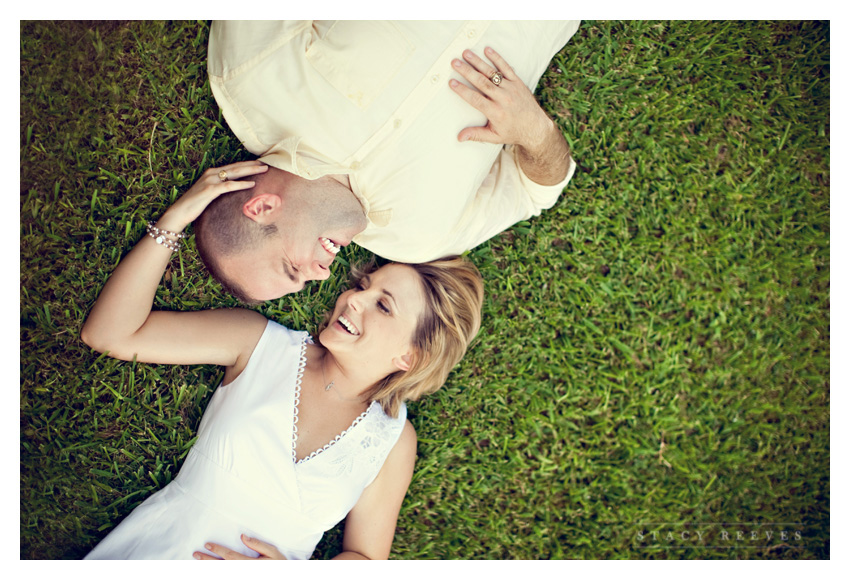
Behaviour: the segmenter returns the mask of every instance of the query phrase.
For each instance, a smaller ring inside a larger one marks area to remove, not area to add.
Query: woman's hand
[[[217,544],[209,543],[205,545],[206,549],[217,554],[220,558],[215,557],[199,551],[193,553],[194,559],[202,560],[287,560],[277,548],[267,543],[254,538],[250,538],[242,534],[241,537],[243,543],[249,548],[259,553],[259,557],[250,557],[243,554]]]
[[[157,225],[162,229],[181,231],[198,217],[211,202],[221,195],[251,188],[255,185],[254,181],[244,180],[239,182],[235,180],[268,171],[268,166],[256,160],[235,163],[221,167],[207,169],[191,188],[178,199],[166,212],[160,219]]]
[[[540,106],[532,93],[507,62],[493,48],[487,47],[484,53],[494,64],[487,63],[470,50],[463,51],[463,60],[456,59],[452,61],[453,66],[474,88],[469,87],[455,80],[450,81],[451,88],[464,100],[486,116],[488,123],[482,127],[467,127],[458,134],[459,141],[469,141],[518,146],[517,159],[521,168],[528,178],[541,185],[554,185],[560,183],[567,175],[570,161],[569,146],[555,124]]]
[[[115,269],[97,300],[81,332],[82,341],[99,352],[107,352],[114,358],[162,364],[216,364],[228,367],[244,363],[250,355],[265,326],[265,319],[252,311],[221,309],[196,312],[152,311],[152,304],[161,278],[172,257],[172,247],[157,243],[151,236],[145,235]],[[200,214],[212,200],[223,194],[253,187],[254,181],[230,181],[230,179],[251,176],[267,171],[269,167],[257,161],[247,161],[207,170],[197,182],[160,217],[155,226],[161,230],[180,232]],[[222,171],[227,173],[225,181],[218,175]]]

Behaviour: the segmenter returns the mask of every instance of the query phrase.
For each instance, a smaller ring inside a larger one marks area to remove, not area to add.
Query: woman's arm
[[[346,519],[343,541],[343,551],[333,559],[387,559],[390,553],[400,508],[410,483],[416,458],[417,437],[415,430],[410,422],[406,421],[402,434],[391,451],[375,480],[366,488],[355,506],[349,513]]]
[[[160,280],[173,252],[149,236],[144,236],[131,252],[124,258],[110,277],[97,300],[81,332],[82,340],[98,352],[106,352],[115,358],[167,364],[183,364],[206,363],[230,366],[235,365],[247,348],[249,356],[264,328],[265,318],[252,311],[236,309],[195,312],[152,312],[151,307]],[[208,170],[155,224],[158,229],[179,233],[196,218],[210,202],[220,195],[253,187],[253,181],[221,181],[218,171],[225,170],[231,180],[266,172],[268,167],[255,160]]]

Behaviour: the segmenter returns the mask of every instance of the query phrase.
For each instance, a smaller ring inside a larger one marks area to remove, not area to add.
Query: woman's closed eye
[[[362,292],[368,289],[369,285],[369,280],[368,276],[364,276],[364,277],[356,281],[354,285],[354,289],[358,292]],[[384,298],[380,298],[376,304],[379,310],[385,314],[390,315],[392,314],[392,311],[388,304],[388,301]]]

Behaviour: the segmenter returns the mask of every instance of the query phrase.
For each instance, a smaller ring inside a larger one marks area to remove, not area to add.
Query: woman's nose
[[[350,308],[356,312],[360,311],[362,306],[360,294],[359,292],[353,292],[348,296],[347,303]]]

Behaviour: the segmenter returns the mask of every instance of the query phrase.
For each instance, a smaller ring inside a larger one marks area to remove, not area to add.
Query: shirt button
[[[394,128],[397,129],[401,126],[402,122],[402,120],[400,119],[395,119],[393,123]]]
[[[432,76],[431,80],[432,84],[436,84],[439,80],[440,76],[439,74]]]
[[[476,34],[476,33],[475,29],[472,29],[468,31],[468,36],[469,38],[473,38]]]
[[[350,169],[353,170],[357,170],[360,166],[359,162],[355,161],[352,164],[351,162]]]

